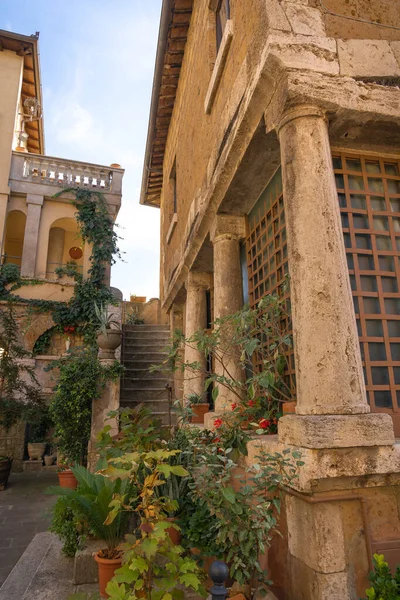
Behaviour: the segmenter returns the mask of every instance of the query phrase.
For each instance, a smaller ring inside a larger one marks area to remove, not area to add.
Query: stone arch
[[[79,272],[83,272],[83,266],[84,254],[82,237],[81,237],[77,221],[69,216],[55,220],[51,225],[49,231],[46,276],[47,279],[56,279],[55,269],[66,265],[69,261],[74,261],[78,268]]]
[[[25,231],[26,221],[26,216],[21,210],[13,210],[8,213],[6,221],[5,240],[3,252],[4,257],[3,262],[7,264],[11,263],[21,267]]]
[[[24,338],[24,346],[28,351],[32,352],[34,347],[35,343],[40,336],[48,330],[54,327],[55,323],[50,313],[43,313],[38,315],[34,314],[31,322],[25,331]]]

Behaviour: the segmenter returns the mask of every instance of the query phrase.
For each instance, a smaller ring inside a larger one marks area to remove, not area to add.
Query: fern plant
[[[119,554],[117,548],[126,530],[128,519],[128,514],[124,509],[124,503],[131,499],[135,489],[132,483],[127,479],[123,480],[119,478],[112,480],[100,474],[93,474],[84,467],[79,465],[71,469],[78,482],[78,488],[74,490],[68,488],[54,487],[49,488],[47,492],[70,498],[79,509],[80,513],[86,521],[96,538],[106,541],[107,549],[102,549],[101,554],[102,558],[113,558]],[[111,521],[106,521],[110,510],[110,505],[117,497],[120,509],[115,512],[115,518]]]

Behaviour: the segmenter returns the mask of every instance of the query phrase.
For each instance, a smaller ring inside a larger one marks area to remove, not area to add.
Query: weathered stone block
[[[278,0],[266,0],[266,10],[269,28],[282,31],[291,32],[291,27],[289,22]]]
[[[400,67],[400,41],[394,41],[390,43],[390,46],[399,65]]]
[[[295,34],[283,34],[274,33],[268,36],[268,42],[270,49],[270,53],[283,63],[286,68],[313,71],[319,72],[331,75],[335,75],[339,74],[339,64],[337,58],[337,50],[336,41],[332,39],[320,36],[316,36]]]
[[[340,70],[340,74],[355,77],[385,77],[400,76],[400,66],[397,61],[394,53],[388,41],[384,40],[361,40],[354,39],[350,40],[338,40],[338,51]]]
[[[331,504],[324,503],[318,504],[309,504],[297,497],[287,496],[286,502],[288,529],[289,534],[288,543],[290,553],[305,563],[312,569],[321,573],[335,573],[346,569],[346,559],[344,551],[344,537],[341,514],[341,509],[339,503]]]
[[[73,580],[76,585],[94,583],[98,582],[98,566],[93,557],[93,554],[106,545],[102,540],[89,540],[86,546],[83,550],[76,552],[74,560]]]
[[[281,5],[291,26],[294,33],[310,36],[325,36],[325,28],[323,18],[321,13],[317,8],[313,8],[291,1],[284,1]]]
[[[285,444],[309,448],[340,448],[364,446],[391,446],[395,442],[392,418],[387,414],[364,414],[360,415],[288,415],[279,420],[279,440]]]

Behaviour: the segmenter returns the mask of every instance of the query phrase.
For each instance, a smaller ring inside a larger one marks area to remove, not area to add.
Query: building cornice
[[[173,112],[188,33],[192,11],[193,0],[163,0],[161,15],[151,102],[145,157],[143,170],[140,203],[145,205],[159,207],[163,180],[163,163],[169,128]]]

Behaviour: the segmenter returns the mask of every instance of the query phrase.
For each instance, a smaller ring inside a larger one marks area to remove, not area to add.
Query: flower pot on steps
[[[28,451],[29,459],[30,461],[35,460],[39,460],[41,461],[45,452],[46,447],[46,443],[28,443],[27,447]]]
[[[76,489],[78,484],[77,480],[75,476],[72,472],[71,470],[65,470],[63,471],[59,471],[58,474],[60,488],[61,487],[73,489]]]
[[[100,596],[103,598],[109,598],[109,596],[106,592],[106,588],[109,582],[113,577],[116,570],[122,566],[122,557],[113,559],[103,558],[99,556],[100,551],[94,554],[94,558],[98,565],[99,579],[99,586]]]

